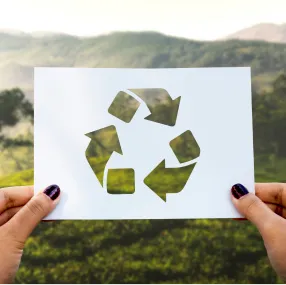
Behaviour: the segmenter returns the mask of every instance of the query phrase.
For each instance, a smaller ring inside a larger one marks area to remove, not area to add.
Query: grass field
[[[29,239],[26,246],[22,263],[18,272],[16,282],[21,283],[281,283],[270,266],[266,254],[262,240],[256,229],[247,221],[226,220],[170,220],[116,221],[59,221],[41,224]],[[33,184],[33,169],[0,178],[0,187]],[[274,180],[274,176],[280,173],[267,173],[267,169],[257,168],[257,181]],[[277,165],[284,166],[285,161]]]

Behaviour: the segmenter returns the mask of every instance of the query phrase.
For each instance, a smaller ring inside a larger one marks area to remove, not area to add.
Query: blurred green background
[[[145,68],[252,66],[253,115],[256,181],[286,181],[286,44],[257,41],[245,41],[233,40],[209,42],[202,42],[166,36],[158,33],[148,32],[137,33],[127,32],[89,38],[81,38],[65,35],[59,35],[37,38],[28,35],[0,33],[0,69],[1,73],[0,114],[0,187],[33,184],[33,66],[108,67],[147,67]],[[42,223],[28,240],[22,263],[16,278],[17,283],[192,283],[281,283],[269,265],[263,243],[256,229],[246,221],[220,220],[151,220],[137,221],[66,221],[47,223]],[[244,116],[239,110],[233,110],[233,116]],[[204,201],[199,202],[204,208]]]

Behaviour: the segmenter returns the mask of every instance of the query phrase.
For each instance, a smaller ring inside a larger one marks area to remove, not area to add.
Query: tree
[[[273,140],[275,138],[277,155],[280,156],[286,157],[286,75],[282,73],[275,81],[273,85],[273,91],[272,98],[273,96],[274,105],[271,111],[272,132]]]
[[[15,88],[10,90],[5,90],[0,93],[0,149],[3,154],[5,150],[9,153],[9,158],[14,160],[15,162],[19,164],[19,158],[14,159],[14,150],[18,147],[27,147],[31,148],[33,144],[31,138],[22,137],[18,137],[14,139],[5,136],[2,132],[4,127],[12,127],[16,125],[20,121],[25,118],[30,119],[33,123],[33,106],[25,97],[24,93],[18,88]],[[22,170],[22,167],[18,167],[18,170]]]
[[[24,94],[19,88],[15,88],[10,90],[5,90],[0,93],[0,132],[2,131],[3,127],[8,126],[6,127],[11,127],[17,124],[21,119],[25,117],[33,120],[33,107],[31,103],[26,99]]]
[[[262,94],[254,96],[253,104],[254,114],[254,137],[256,149],[258,153],[270,154],[279,157],[286,157],[286,87],[286,74],[281,74],[273,83],[272,91]]]

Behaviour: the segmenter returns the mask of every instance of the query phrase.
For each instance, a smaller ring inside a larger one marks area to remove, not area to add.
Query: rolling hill
[[[251,66],[254,83],[261,88],[267,85],[279,72],[286,72],[286,44],[234,40],[211,42],[201,42],[172,37],[153,32],[123,32],[90,38],[81,38],[68,35],[50,35],[46,37],[37,37],[27,34],[0,33],[0,90],[17,86],[25,90],[32,96],[33,82],[33,67],[38,66],[91,67],[131,67],[135,68],[142,67],[148,68],[187,67],[210,67]]]
[[[283,283],[273,271],[267,258],[263,242],[257,230],[247,221],[214,220],[151,220],[107,221],[61,221],[40,224],[26,243],[25,251],[15,283],[190,283]],[[33,66],[129,67],[144,67],[155,68],[160,67],[251,66],[254,85],[260,89],[271,84],[272,79],[280,72],[286,73],[286,44],[269,43],[260,41],[246,41],[232,40],[213,42],[200,42],[170,37],[156,33],[118,33],[92,38],[80,38],[64,35],[53,35],[36,37],[20,33],[9,34],[0,32],[0,88],[18,86],[31,96],[33,92]],[[285,76],[280,76],[268,93],[254,97],[253,103],[255,148],[255,181],[285,181],[286,158],[285,137]],[[34,175],[33,170],[33,147],[19,148],[0,151],[0,187],[32,184]],[[1,176],[1,168],[10,175]],[[241,116],[238,110],[234,110],[235,115]],[[26,169],[17,173],[13,169]],[[204,201],[197,201],[204,207]]]

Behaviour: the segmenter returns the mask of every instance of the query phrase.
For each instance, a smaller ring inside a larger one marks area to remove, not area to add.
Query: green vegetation
[[[113,152],[115,151],[119,153],[122,153],[121,147],[115,126],[111,125],[101,129],[93,131],[87,135],[91,140],[86,150],[86,157],[94,173],[98,179],[102,186],[103,185],[104,171],[107,163]]]
[[[187,162],[199,157],[200,153],[200,149],[191,131],[187,130],[172,140],[169,144],[180,163],[182,163]]]
[[[0,92],[0,133],[3,127],[7,127],[15,126],[19,122],[21,118],[25,117],[29,117],[33,118],[33,109],[32,105],[25,97],[24,93],[18,88],[15,88],[11,90],[7,90]]]
[[[164,68],[171,67],[175,68],[194,67],[207,67],[252,66],[253,82],[256,88],[263,89],[271,84],[271,79],[277,77],[278,73],[286,72],[286,44],[271,43],[255,41],[240,41],[236,40],[209,42],[201,42],[167,36],[162,34],[150,32],[142,33],[114,33],[110,35],[91,38],[80,38],[69,36],[57,36],[45,38],[35,38],[28,36],[0,34],[0,89],[9,88],[17,86],[28,91],[30,96],[33,84],[33,66],[98,67],[129,67]]]
[[[255,228],[246,221],[220,220],[146,220],[142,221],[60,221],[49,223],[42,223],[28,240],[22,264],[15,280],[20,283],[81,283],[204,283],[283,283],[276,276],[268,261],[261,237]],[[271,132],[272,128],[282,128],[285,121],[284,102],[284,91],[286,76],[280,76],[274,84],[271,93],[264,94],[254,100],[254,125],[256,157],[256,181],[286,181],[285,173],[286,165],[285,144],[283,144],[284,132]],[[33,170],[26,170],[0,179],[0,187],[16,185],[27,185],[33,183]],[[266,141],[261,130],[264,123],[263,132],[268,135]]]
[[[134,169],[127,168],[125,169],[110,169],[108,170],[107,181],[107,192],[111,194],[133,194],[135,191],[135,174]]]
[[[16,282],[23,283],[155,283],[283,283],[276,276],[268,262],[262,240],[256,229],[248,221],[218,220],[144,220],[142,221],[59,221],[47,223],[42,223],[28,240]],[[33,183],[33,173],[31,169],[5,178],[0,180],[0,186],[28,185]]]
[[[145,178],[144,183],[152,190],[162,199],[166,202],[166,193],[178,193],[182,191],[186,184],[196,164],[196,163],[191,164],[180,168],[167,168],[164,160],[158,164]]]
[[[134,98],[130,95],[122,91],[120,91],[116,96],[108,109],[108,112],[112,115],[123,121],[127,123],[129,123],[132,119],[140,105],[140,103]]]
[[[28,170],[23,171],[3,177],[1,177],[0,182],[0,187],[7,187],[21,185],[33,185],[34,175],[34,173],[32,169],[28,169]]]
[[[19,283],[182,283],[281,283],[273,271],[268,261],[261,237],[255,228],[246,221],[220,220],[145,220],[141,221],[60,221],[49,223],[42,223],[28,240],[23,259],[16,280]],[[261,42],[243,42],[237,41],[215,42],[198,42],[169,37],[154,33],[118,33],[107,36],[85,39],[63,36],[35,39],[28,36],[11,36],[0,34],[0,64],[1,82],[13,86],[23,86],[31,91],[32,84],[30,70],[32,66],[60,66],[115,67],[159,67],[224,66],[252,66],[253,85],[253,115],[256,181],[286,181],[286,74],[286,45]],[[31,134],[25,133],[20,137],[11,137],[2,133],[0,160],[0,187],[33,184],[33,151]],[[102,146],[89,149],[91,166],[95,161],[94,156],[101,164],[96,173],[101,177],[107,158],[102,155]],[[184,141],[179,140],[171,145],[181,158],[185,156],[190,157],[193,151]],[[167,176],[165,186],[170,188],[172,178]],[[106,137],[104,141],[114,149],[114,144]],[[158,175],[150,183],[155,184],[161,179]],[[29,120],[29,115],[22,114],[19,118]],[[2,129],[7,129],[9,123],[5,120]],[[7,106],[0,103],[0,110],[6,110]],[[13,97],[20,91],[11,90]],[[117,191],[116,181],[111,181]],[[15,109],[22,110],[22,103]],[[6,118],[13,114],[8,112]],[[125,177],[128,185],[130,179]],[[203,201],[198,202],[204,207]]]
[[[18,88],[11,89],[0,92],[0,176],[15,171],[20,171],[32,167],[33,159],[33,139],[31,133],[27,132],[15,138],[8,135],[7,128],[10,129],[15,126],[20,122],[24,120],[25,122],[33,121],[33,106],[25,97],[24,93]]]
[[[6,149],[1,149],[1,141],[0,144],[0,178],[4,176],[5,175],[15,172],[22,171],[33,167],[33,155],[34,155],[32,146],[8,146],[4,148]]]

